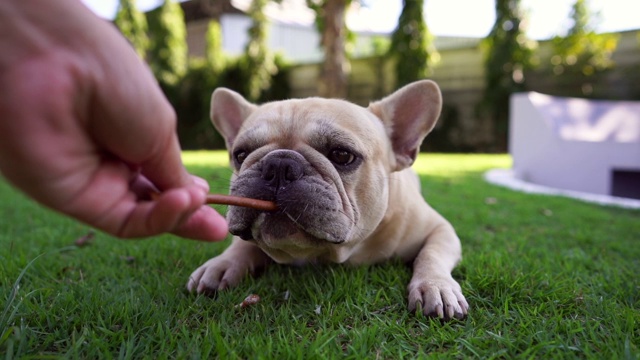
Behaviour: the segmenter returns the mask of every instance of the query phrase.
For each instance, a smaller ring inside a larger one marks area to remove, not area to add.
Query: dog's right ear
[[[386,127],[388,135],[391,141],[396,160],[394,171],[402,170],[412,165],[418,154],[420,145],[427,134],[433,129],[441,111],[442,103],[441,93],[437,84],[429,80],[420,80],[405,86],[379,101],[370,104],[368,109],[380,119]]]
[[[258,107],[249,102],[238,93],[226,88],[218,88],[212,93],[211,102],[210,116],[212,123],[225,140],[227,149],[231,149],[233,143],[244,121]]]

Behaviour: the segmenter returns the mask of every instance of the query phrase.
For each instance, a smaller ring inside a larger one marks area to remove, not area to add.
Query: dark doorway
[[[620,170],[614,169],[612,172],[611,195],[621,197],[637,199],[640,199],[640,170]]]

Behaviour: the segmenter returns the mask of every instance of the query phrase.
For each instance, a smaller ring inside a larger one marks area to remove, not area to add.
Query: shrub
[[[176,111],[178,118],[177,132],[183,149],[221,149],[225,147],[224,141],[211,124],[209,116],[211,94],[216,87],[225,87],[231,89],[248,98],[244,85],[250,75],[244,71],[239,59],[226,59],[225,67],[220,74],[215,74],[210,68],[209,64],[205,59],[193,58],[189,62],[186,74],[177,84],[169,86],[165,85],[163,89]],[[273,101],[290,98],[290,88],[288,82],[289,66],[281,56],[275,56],[275,63],[278,70],[271,78],[271,86],[260,94],[259,102]]]

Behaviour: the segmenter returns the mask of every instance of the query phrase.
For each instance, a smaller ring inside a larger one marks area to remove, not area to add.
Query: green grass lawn
[[[357,268],[335,265],[299,267],[273,266],[260,276],[212,298],[187,294],[183,289],[190,273],[207,259],[221,252],[229,241],[211,244],[183,240],[169,235],[141,241],[121,241],[97,232],[91,245],[76,247],[74,241],[92,229],[43,209],[0,180],[0,358],[215,358],[386,359],[422,357],[447,358],[559,358],[634,359],[640,357],[640,212],[599,206],[564,198],[522,194],[487,184],[480,177],[486,169],[511,166],[508,155],[428,155],[421,155],[415,167],[422,177],[424,193],[429,202],[452,222],[462,240],[464,259],[454,272],[471,307],[467,319],[444,323],[406,311],[406,288],[411,270],[400,262]],[[213,191],[225,192],[229,176],[224,153],[190,152],[183,156],[191,171],[210,180]],[[253,292],[263,299],[256,305],[241,310],[233,307]]]

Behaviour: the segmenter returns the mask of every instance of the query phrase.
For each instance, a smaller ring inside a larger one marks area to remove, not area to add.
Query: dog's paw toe
[[[417,281],[413,280],[409,285],[409,293],[408,298],[410,311],[415,312],[419,307],[424,315],[445,320],[458,319],[462,319],[467,315],[469,306],[461,291],[459,284],[452,278],[443,278]]]
[[[190,276],[186,286],[188,292],[192,292],[197,291],[197,287],[198,288],[200,283],[200,279],[201,279],[205,269],[203,267],[199,267],[201,268],[196,269]]]
[[[236,262],[226,260],[217,258],[212,258],[192,273],[187,283],[187,290],[198,294],[211,295],[218,291],[237,285],[247,273],[247,268]]]

